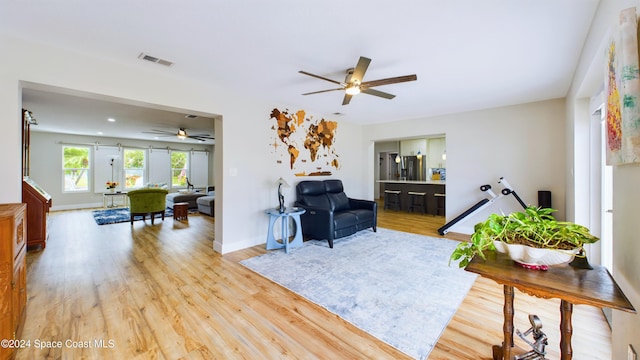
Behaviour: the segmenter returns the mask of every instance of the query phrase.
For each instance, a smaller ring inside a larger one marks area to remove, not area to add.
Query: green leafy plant
[[[476,224],[473,233],[469,242],[463,242],[457,246],[450,256],[450,261],[459,261],[459,267],[466,267],[475,255],[485,258],[484,252],[488,250],[495,251],[494,241],[500,241],[511,244],[520,244],[537,248],[555,249],[560,250],[582,249],[583,245],[596,242],[600,239],[591,234],[588,228],[571,222],[558,221],[550,214],[556,211],[555,209],[529,206],[522,212],[515,212],[508,215],[491,214],[486,221]]]

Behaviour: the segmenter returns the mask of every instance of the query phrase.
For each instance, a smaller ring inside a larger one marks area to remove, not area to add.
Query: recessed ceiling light
[[[103,135],[103,132],[102,131],[98,131],[97,134],[99,135]]]
[[[114,122],[117,121],[113,118],[108,118],[107,120],[110,122]]]

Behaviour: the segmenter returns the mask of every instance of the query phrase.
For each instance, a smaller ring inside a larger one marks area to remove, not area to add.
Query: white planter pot
[[[575,256],[579,251],[579,249],[569,250],[544,249],[540,248],[535,248],[519,244],[509,244],[499,241],[494,241],[494,244],[498,252],[505,253],[509,255],[513,260],[522,264],[535,266],[536,265],[545,265],[547,266],[563,264],[572,261]]]

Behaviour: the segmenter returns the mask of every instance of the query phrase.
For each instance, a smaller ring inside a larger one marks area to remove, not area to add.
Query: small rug
[[[92,213],[95,220],[98,225],[112,224],[126,222],[130,222],[130,215],[129,208],[111,208],[113,209],[97,210],[93,210]],[[173,215],[173,210],[170,208],[165,208],[165,220],[168,216],[170,219]],[[142,220],[143,216],[135,216],[134,221]],[[156,220],[161,218],[161,214],[156,214],[155,216]],[[149,219],[149,215],[145,218]]]
[[[321,306],[390,345],[417,359],[426,359],[475,280],[476,275],[458,268],[457,264],[448,267],[449,256],[459,242],[441,238],[435,238],[379,228],[377,232],[365,230],[348,237],[335,240],[333,249],[329,248],[327,241],[311,240],[285,254],[283,250],[276,250],[240,262],[246,267]]]

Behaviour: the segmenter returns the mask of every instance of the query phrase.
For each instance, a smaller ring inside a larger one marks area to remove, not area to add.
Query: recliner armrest
[[[331,227],[332,229],[333,219],[333,213],[330,209],[311,206],[303,205],[298,203],[294,203],[295,206],[302,208],[306,210],[301,216],[301,220],[303,221],[303,227],[305,226],[314,228]]]
[[[377,210],[377,203],[374,201],[357,199],[349,198],[349,206],[354,209],[366,209],[374,211]]]
[[[294,205],[307,210],[300,216],[302,225],[302,231],[305,236],[310,235],[318,239],[334,239],[334,213],[330,209],[304,205],[296,202]]]
[[[297,202],[295,202],[293,206],[298,207],[305,209],[306,211],[304,215],[329,214],[333,213],[332,212],[331,210],[327,208],[323,208],[305,205]]]

